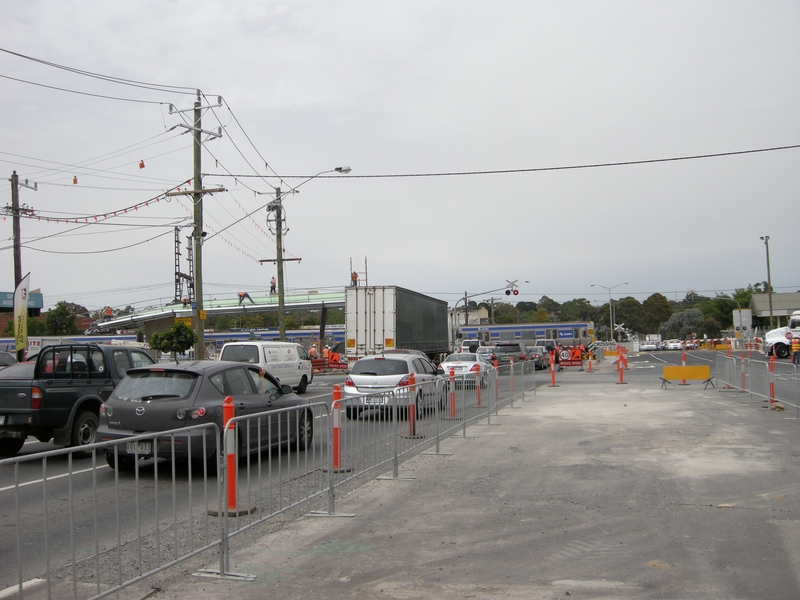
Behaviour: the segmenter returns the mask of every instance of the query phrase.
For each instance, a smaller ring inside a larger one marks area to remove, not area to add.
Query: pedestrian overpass
[[[192,318],[194,311],[191,306],[184,306],[181,302],[157,308],[147,309],[116,318],[101,321],[96,325],[100,329],[133,329],[143,327],[148,340],[154,332],[163,332],[179,318]],[[207,318],[224,315],[241,316],[278,312],[279,306],[277,293],[263,296],[254,295],[252,304],[246,300],[240,305],[238,298],[228,299],[205,299],[203,308]],[[319,310],[323,308],[345,308],[345,291],[337,292],[320,293],[315,291],[299,293],[284,294],[284,308],[286,312],[297,310]]]

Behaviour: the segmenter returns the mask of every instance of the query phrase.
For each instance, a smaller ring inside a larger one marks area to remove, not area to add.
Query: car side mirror
[[[442,375],[446,374],[445,373],[444,370],[441,366],[437,368],[437,374]]]
[[[291,394],[293,391],[292,387],[286,384],[282,384],[284,385],[281,385],[281,393],[284,394]]]

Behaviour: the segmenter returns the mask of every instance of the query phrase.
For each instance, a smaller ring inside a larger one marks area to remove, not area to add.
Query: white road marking
[[[43,483],[44,479],[40,479],[19,483],[19,488],[31,485]],[[51,477],[47,477],[49,481],[69,476],[69,472],[58,475],[55,475]],[[92,468],[91,468],[71,472],[72,475],[76,475],[92,471]],[[0,492],[11,490],[16,487],[12,485],[0,488]],[[99,469],[110,468],[108,465],[99,465],[95,468]]]

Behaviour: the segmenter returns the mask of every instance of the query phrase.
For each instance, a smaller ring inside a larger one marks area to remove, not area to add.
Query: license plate
[[[151,442],[138,442],[137,446],[137,442],[126,442],[126,452],[129,454],[150,455],[152,452],[152,447]]]
[[[377,396],[373,396],[369,397],[363,398],[364,403],[367,404],[377,404],[381,405],[385,404],[385,400],[383,397]]]

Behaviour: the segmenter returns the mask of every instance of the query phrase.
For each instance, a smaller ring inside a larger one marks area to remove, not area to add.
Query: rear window
[[[521,353],[521,348],[519,344],[509,344],[505,345],[497,345],[495,348],[495,354],[517,353]]]
[[[397,375],[408,374],[409,370],[407,362],[403,360],[379,359],[361,359],[355,363],[351,371],[352,375],[374,375],[378,376],[385,375]]]
[[[249,363],[257,364],[259,361],[258,346],[243,345],[241,346],[226,346],[223,350],[219,360]]]
[[[455,354],[448,356],[445,360],[445,362],[461,361],[472,362],[476,362],[477,358],[476,354],[470,353],[461,353],[459,354]]]
[[[35,363],[16,363],[0,370],[0,379],[32,379],[34,373]]]
[[[182,371],[157,371],[130,371],[113,392],[115,396],[124,400],[154,400],[168,398],[181,398],[189,395],[198,377],[198,374]]]

